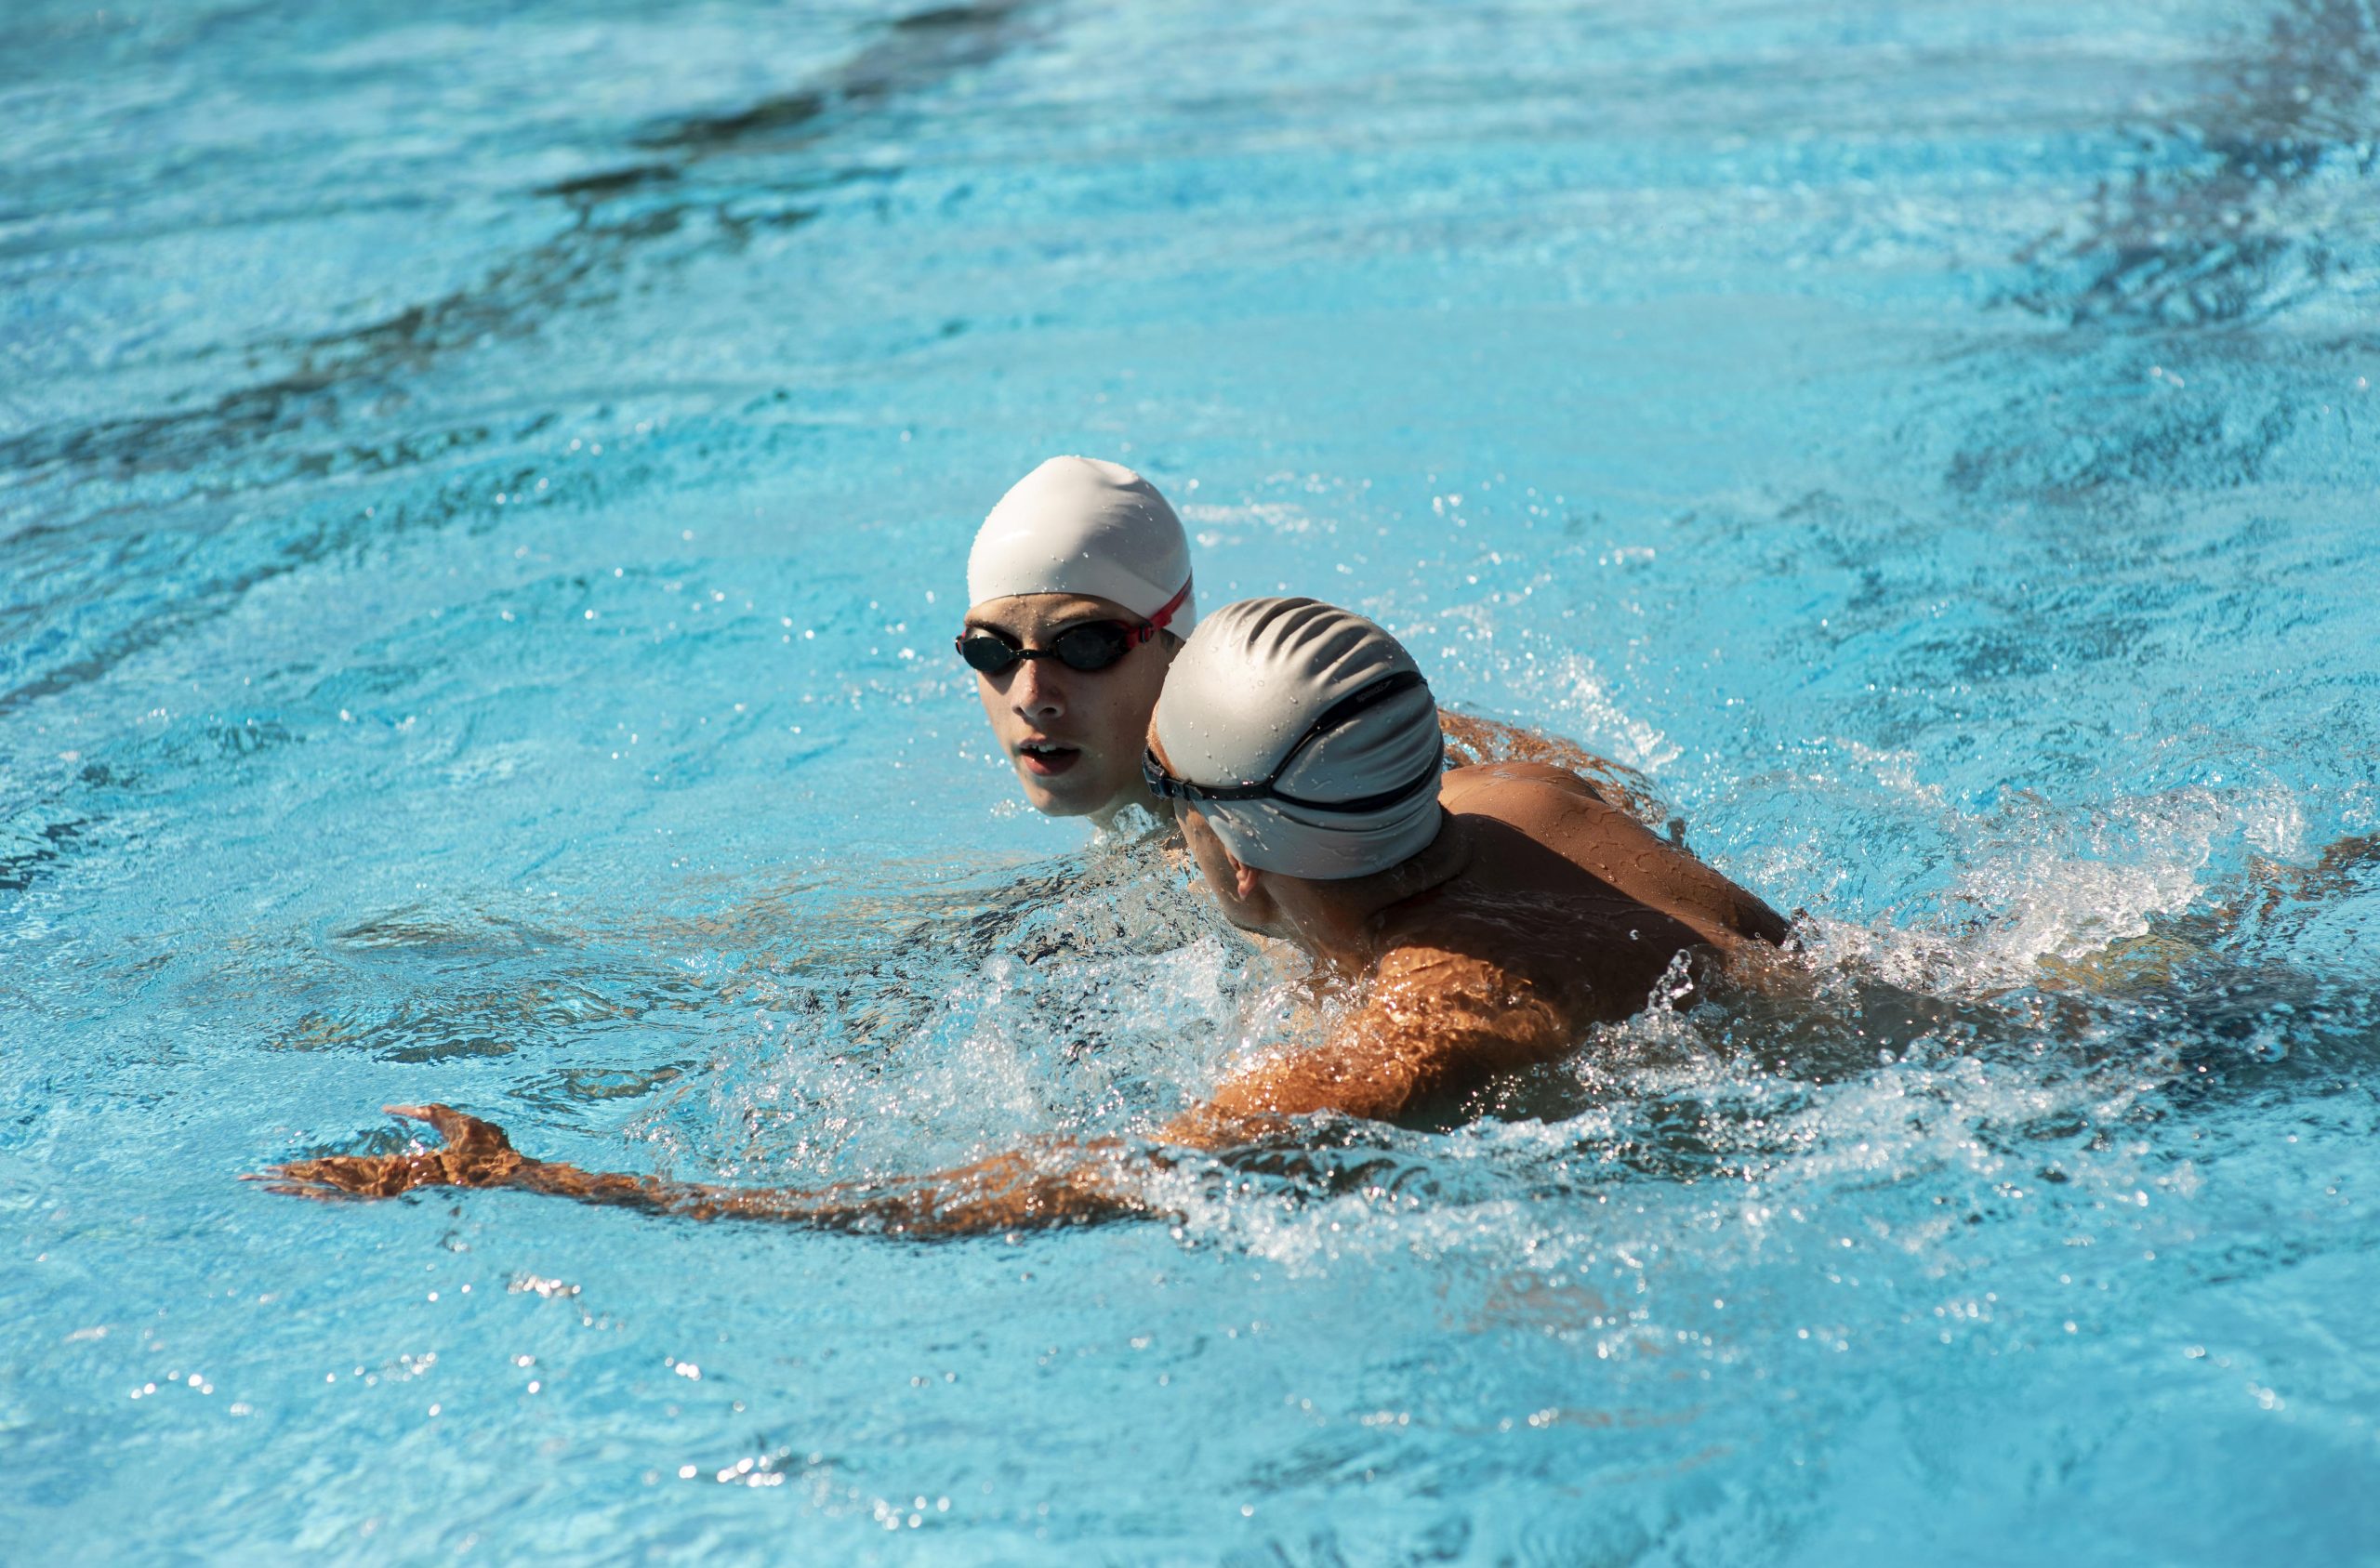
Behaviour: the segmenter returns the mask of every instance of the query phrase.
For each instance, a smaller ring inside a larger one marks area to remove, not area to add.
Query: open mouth
[[[1036,776],[1049,777],[1064,773],[1078,762],[1081,755],[1080,748],[1051,741],[1034,740],[1020,743],[1017,749],[1026,770]]]

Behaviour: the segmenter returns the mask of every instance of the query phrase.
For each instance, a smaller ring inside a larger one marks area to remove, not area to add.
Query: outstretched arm
[[[1142,1188],[1156,1162],[1117,1139],[1058,1144],[1005,1154],[914,1179],[874,1186],[848,1183],[813,1189],[731,1187],[594,1171],[521,1154],[499,1127],[443,1104],[387,1107],[391,1113],[428,1123],[446,1140],[443,1148],[392,1156],[329,1156],[272,1166],[259,1177],[276,1191],[310,1196],[388,1197],[432,1187],[511,1188],[597,1204],[703,1219],[745,1219],[929,1237],[1072,1224],[1159,1213]]]
[[[1387,1120],[1499,1072],[1546,1057],[1563,1039],[1556,1021],[1540,1002],[1509,995],[1492,970],[1448,954],[1395,955],[1370,999],[1320,1047],[1278,1054],[1225,1079],[1210,1100],[1168,1123],[1153,1149],[1113,1138],[1046,1143],[919,1178],[875,1185],[847,1183],[812,1189],[731,1187],[588,1170],[522,1154],[498,1127],[443,1104],[388,1107],[392,1113],[429,1123],[446,1140],[443,1148],[390,1156],[333,1156],[290,1162],[262,1173],[275,1190],[305,1195],[387,1197],[432,1187],[511,1188],[599,1204],[704,1219],[747,1219],[933,1238],[1167,1215],[1150,1179],[1176,1163],[1169,1150],[1217,1151],[1259,1143],[1294,1130],[1291,1117],[1321,1112]]]

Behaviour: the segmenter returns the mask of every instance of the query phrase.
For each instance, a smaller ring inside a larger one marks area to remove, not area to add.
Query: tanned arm
[[[514,1188],[595,1204],[702,1219],[743,1219],[927,1237],[995,1232],[1164,1215],[1147,1179],[1175,1163],[1167,1149],[1213,1151],[1247,1145],[1289,1132],[1294,1116],[1329,1111],[1367,1119],[1390,1119],[1503,1071],[1552,1055],[1563,1037],[1550,1008],[1514,991],[1483,965],[1451,955],[1418,952],[1394,955],[1369,998],[1321,1046],[1268,1059],[1226,1079],[1210,1100],[1172,1120],[1151,1149],[1115,1139],[1052,1142],[905,1181],[802,1189],[736,1188],[587,1170],[521,1154],[499,1127],[443,1104],[388,1108],[393,1113],[426,1122],[446,1140],[441,1149],[394,1156],[336,1156],[290,1162],[263,1173],[275,1190],[307,1195],[387,1197],[433,1186]]]
[[[430,1187],[512,1188],[598,1205],[700,1219],[738,1219],[931,1237],[1048,1227],[1157,1214],[1131,1179],[1155,1162],[1119,1140],[1051,1143],[915,1179],[873,1185],[844,1183],[812,1189],[732,1187],[588,1170],[519,1153],[500,1127],[444,1104],[386,1107],[390,1113],[428,1123],[446,1140],[443,1148],[392,1156],[329,1156],[272,1166],[257,1178],[279,1192],[315,1197],[390,1197]]]
[[[1318,1048],[1281,1052],[1234,1074],[1219,1085],[1211,1100],[1168,1125],[1161,1136],[1169,1141],[1207,1148],[1232,1141],[1230,1130],[1270,1127],[1286,1117],[1327,1111],[1371,1120],[1394,1120],[1476,1087],[1489,1078],[1565,1054],[1571,1039],[1557,1012],[1533,991],[1484,960],[1430,947],[1399,948],[1382,960],[1367,999]]]

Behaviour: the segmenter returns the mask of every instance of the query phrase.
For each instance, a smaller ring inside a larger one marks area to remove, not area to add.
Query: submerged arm
[[[844,1183],[812,1189],[733,1187],[596,1171],[521,1154],[499,1127],[442,1104],[387,1107],[392,1113],[429,1123],[446,1140],[443,1149],[393,1156],[335,1156],[289,1162],[263,1173],[275,1190],[312,1196],[387,1197],[430,1187],[512,1188],[605,1206],[704,1219],[740,1219],[930,1236],[1046,1227],[1158,1214],[1136,1180],[1155,1164],[1118,1139],[1056,1144],[1001,1155],[920,1178],[878,1185]]]
[[[290,1162],[263,1173],[277,1190],[304,1195],[388,1197],[430,1187],[511,1188],[596,1204],[702,1219],[744,1219],[932,1238],[1168,1215],[1149,1179],[1175,1164],[1166,1149],[1218,1151],[1263,1141],[1291,1130],[1290,1117],[1325,1111],[1386,1120],[1501,1069],[1541,1058],[1553,1020],[1541,1005],[1496,999],[1473,972],[1448,975],[1446,955],[1407,957],[1323,1046],[1269,1059],[1223,1081],[1212,1099],[1168,1123],[1153,1150],[1116,1139],[1050,1142],[921,1177],[878,1184],[843,1183],[811,1189],[732,1187],[595,1171],[522,1155],[496,1126],[442,1104],[387,1108],[393,1113],[426,1122],[445,1138],[443,1148],[405,1154],[333,1156]]]

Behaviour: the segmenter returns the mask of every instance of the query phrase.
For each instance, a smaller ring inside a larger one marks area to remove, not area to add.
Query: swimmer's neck
[[[1442,814],[1439,832],[1428,847],[1402,863],[1370,876],[1341,880],[1311,880],[1267,874],[1267,884],[1277,918],[1267,932],[1295,942],[1315,959],[1317,968],[1351,981],[1367,976],[1394,943],[1390,919],[1396,908],[1454,880],[1468,865],[1474,847],[1470,824],[1450,814]]]

